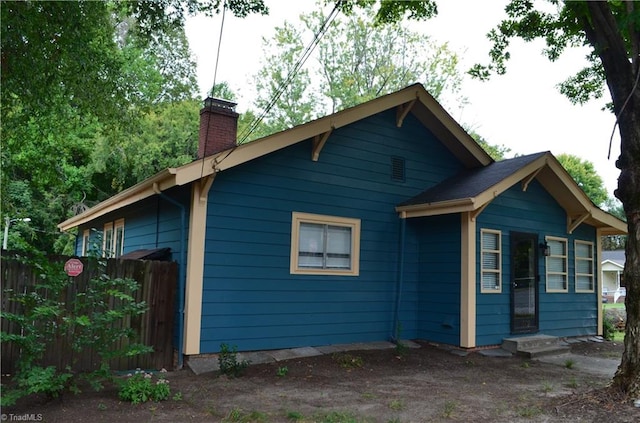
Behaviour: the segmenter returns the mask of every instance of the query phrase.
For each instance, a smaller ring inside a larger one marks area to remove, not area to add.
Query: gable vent
[[[391,177],[393,181],[405,182],[405,159],[401,157],[395,156],[391,156]]]

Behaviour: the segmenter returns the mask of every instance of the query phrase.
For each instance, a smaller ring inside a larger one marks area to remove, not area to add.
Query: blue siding
[[[201,353],[218,352],[221,343],[235,345],[241,350],[267,349],[389,339],[393,331],[398,270],[400,220],[394,210],[395,205],[460,170],[461,164],[410,115],[401,129],[395,127],[395,111],[389,111],[334,131],[322,151],[318,162],[310,161],[311,141],[305,141],[218,175],[209,194],[201,339]],[[291,215],[293,211],[361,219],[360,275],[356,277],[296,275],[289,274],[291,234]],[[417,334],[417,249],[407,251],[400,317],[403,338],[415,338]],[[391,178],[390,156],[400,156],[406,159],[406,182],[394,182]],[[415,235],[409,234],[411,245],[416,246]]]
[[[412,226],[416,227],[420,238],[419,269],[420,267],[418,295],[419,301],[418,324],[418,337],[425,340],[458,345],[460,334],[461,262],[461,219],[459,214],[421,218],[411,222]]]
[[[597,297],[595,293],[575,293],[574,240],[593,241],[595,249],[595,228],[582,224],[571,234],[567,234],[566,213],[544,189],[538,182],[534,181],[525,193],[521,189],[521,185],[517,184],[495,199],[480,215],[477,222],[477,263],[480,263],[480,230],[484,228],[502,231],[502,294],[484,294],[480,292],[480,264],[477,270],[477,327],[476,340],[478,346],[500,344],[504,338],[511,335],[510,318],[511,284],[510,231],[536,233],[541,243],[546,235],[567,238],[569,258],[569,293],[546,293],[545,260],[543,256],[538,256],[538,269],[540,280],[538,285],[539,295],[538,307],[539,313],[539,332],[549,335],[560,336],[571,336],[597,334]]]
[[[96,242],[101,253],[102,247],[102,233],[105,223],[113,222],[119,219],[124,219],[124,245],[123,250],[124,254],[140,249],[171,248],[172,259],[178,261],[180,256],[181,217],[180,210],[177,206],[158,196],[153,196],[98,218],[85,225],[79,227],[79,243],[77,243],[77,253],[80,253],[82,245],[82,234],[85,229],[92,229],[90,242]],[[185,233],[188,234],[190,198],[190,186],[185,187],[178,187],[167,190],[164,194],[183,204],[186,211],[186,224]],[[177,347],[179,336],[178,330],[179,314],[178,305],[176,304],[173,329],[173,344]]]

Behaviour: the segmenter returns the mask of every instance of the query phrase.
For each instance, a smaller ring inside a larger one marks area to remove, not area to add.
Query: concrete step
[[[534,335],[532,336],[528,336],[507,338],[503,340],[502,348],[514,354],[523,355],[530,358],[538,357],[548,355],[556,355],[568,353],[570,349],[566,343],[562,342],[557,337],[545,335]]]

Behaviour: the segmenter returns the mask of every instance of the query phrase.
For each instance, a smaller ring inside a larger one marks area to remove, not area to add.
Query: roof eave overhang
[[[172,187],[176,186],[176,177],[178,170],[174,168],[169,168],[160,172],[152,177],[129,188],[115,195],[80,214],[69,219],[57,225],[61,231],[66,231],[76,227],[127,205],[132,204],[156,194],[158,190],[163,191]]]
[[[402,206],[397,206],[396,211],[400,216],[402,218],[411,218],[431,216],[441,215],[473,211],[478,208],[474,198],[464,198],[460,199],[414,205]]]

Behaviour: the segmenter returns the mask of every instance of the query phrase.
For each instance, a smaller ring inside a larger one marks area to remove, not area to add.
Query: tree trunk
[[[638,57],[633,53],[630,61],[625,42],[608,2],[585,2],[589,14],[581,20],[587,39],[601,59],[605,72],[607,84],[612,98],[621,138],[621,153],[616,165],[621,171],[615,196],[622,202],[627,219],[628,231],[625,268],[623,273],[627,290],[625,301],[627,316],[624,344],[625,348],[620,365],[613,379],[613,386],[618,388],[633,398],[640,398],[640,97]],[[630,27],[628,35],[632,53],[638,50],[638,42],[634,28]],[[628,3],[627,11],[630,15],[633,10],[633,3]]]

